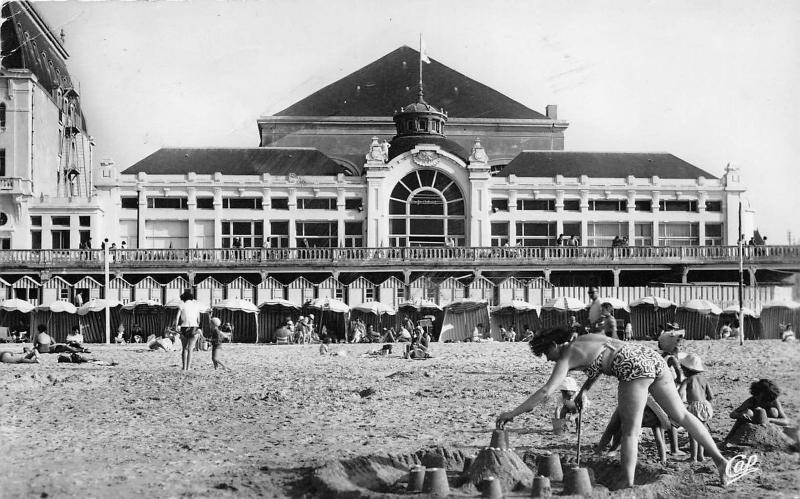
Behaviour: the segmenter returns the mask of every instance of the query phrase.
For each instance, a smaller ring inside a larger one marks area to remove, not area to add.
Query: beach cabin
[[[224,299],[224,285],[218,280],[210,276],[197,283],[196,290],[196,299],[201,302],[211,305],[212,307]]]
[[[147,276],[135,284],[133,285],[133,297],[134,301],[155,301],[162,304],[162,285],[151,276]]]
[[[501,282],[497,287],[498,301],[500,303],[509,303],[513,301],[527,301],[527,283],[523,280],[513,277],[509,277]]]
[[[274,277],[268,276],[260,283],[256,287],[257,300],[254,302],[262,303],[271,300],[281,300],[285,298],[284,285]]]
[[[445,306],[456,301],[460,301],[465,299],[467,287],[458,280],[452,277],[449,277],[441,282],[439,286],[440,305]]]
[[[244,278],[240,276],[229,283],[225,285],[226,293],[226,299],[230,300],[232,299],[236,299],[248,301],[254,303],[254,285]]]
[[[0,301],[1,301],[10,297],[11,284],[1,278],[0,279]]]
[[[29,302],[31,305],[36,306],[40,304],[40,299],[41,285],[31,277],[27,276],[24,276],[12,283],[11,282],[12,294],[11,298],[15,298]]]
[[[165,289],[165,303],[168,303],[174,300],[180,299],[180,295],[187,289],[192,289],[192,285],[187,278],[180,276],[168,282],[164,287]]]
[[[526,301],[535,307],[541,307],[549,300],[553,298],[553,285],[545,279],[541,277],[537,277],[529,280],[527,283],[527,299]]]
[[[318,298],[323,299],[334,299],[345,302],[345,286],[338,280],[332,277],[328,277],[318,285],[319,290],[318,293]]]
[[[121,277],[117,276],[110,280],[108,292],[105,297],[106,299],[118,301],[124,305],[132,301],[132,284]]]
[[[406,300],[406,287],[404,282],[395,277],[390,277],[378,285],[378,296],[377,300],[396,309],[398,308],[400,304]]]
[[[41,291],[41,296],[40,305],[48,305],[57,301],[71,302],[71,285],[64,279],[58,276],[54,276],[42,284]]]
[[[77,307],[92,300],[99,299],[101,298],[103,285],[98,281],[89,276],[85,276],[73,285],[74,298],[73,300]]]
[[[470,300],[478,301],[483,300],[487,302],[490,307],[494,304],[495,286],[493,282],[482,276],[477,276],[467,287],[468,295]]]
[[[370,281],[362,277],[360,277],[347,285],[347,303],[351,308],[367,302],[377,301],[376,285]]]
[[[416,301],[427,300],[439,304],[440,301],[439,286],[428,277],[423,275],[409,284],[409,295],[408,297],[410,301]]]
[[[288,301],[289,301],[300,306],[304,305],[307,301],[314,299],[314,285],[307,279],[303,277],[299,277],[288,285]]]

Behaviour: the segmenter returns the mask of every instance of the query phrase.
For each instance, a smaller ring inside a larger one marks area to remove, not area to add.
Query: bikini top
[[[617,352],[617,348],[613,346],[608,342],[603,345],[603,346],[599,354],[592,362],[584,371],[589,379],[593,379],[598,377],[602,374],[604,374],[603,365],[604,367],[604,355],[607,349],[613,353]]]

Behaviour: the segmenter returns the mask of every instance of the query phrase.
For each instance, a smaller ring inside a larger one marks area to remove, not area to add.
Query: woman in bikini
[[[548,360],[555,362],[552,374],[544,386],[513,410],[500,414],[496,423],[500,428],[520,414],[531,411],[558,389],[570,370],[585,369],[588,379],[576,397],[576,404],[581,408],[584,395],[602,373],[619,379],[618,396],[618,407],[622,433],[620,455],[624,478],[630,488],[634,483],[634,474],[638,456],[638,442],[643,414],[649,392],[671,419],[685,428],[692,437],[707,449],[707,454],[711,457],[718,469],[720,478],[725,485],[725,472],[728,462],[721,454],[704,424],[686,410],[664,360],[656,351],[645,346],[625,342],[598,334],[587,334],[571,341],[572,334],[567,328],[554,328],[541,331],[529,343],[532,353],[538,356],[544,354]]]

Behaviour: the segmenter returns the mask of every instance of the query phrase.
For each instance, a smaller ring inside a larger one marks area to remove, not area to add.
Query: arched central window
[[[448,176],[436,170],[417,170],[407,175],[399,181],[391,193],[389,210],[390,222],[390,244],[395,247],[418,246],[442,246],[453,239],[456,245],[463,246],[465,242],[465,217],[464,198],[457,184]]]

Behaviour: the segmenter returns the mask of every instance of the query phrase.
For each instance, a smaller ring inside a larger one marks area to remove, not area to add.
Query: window
[[[80,231],[79,232],[79,245],[84,245],[91,242],[90,241],[91,237],[90,236],[90,231],[88,230],[82,230]]]
[[[555,200],[517,200],[517,210],[551,211],[555,211]]]
[[[587,223],[587,238],[586,245],[598,247],[610,247],[615,237],[628,237],[628,222],[599,222],[591,223]]]
[[[148,208],[157,209],[188,209],[188,198],[184,197],[147,197],[147,204]]]
[[[563,234],[566,236],[575,236],[580,238],[581,234],[581,222],[563,222]]]
[[[634,228],[635,232],[634,235],[633,246],[653,246],[653,224],[649,222],[644,223],[635,223]]]
[[[0,103],[0,129],[5,129],[6,127],[6,104],[4,103]]]
[[[52,249],[70,249],[70,230],[56,229],[51,231],[52,241]]]
[[[52,215],[51,220],[52,225],[57,226],[67,226],[67,228],[70,224],[70,217],[68,216],[53,216]]]
[[[504,211],[508,211],[508,199],[492,199],[491,204],[492,210],[493,212]]]
[[[6,175],[6,153],[5,149],[0,149],[0,177],[5,177]]]
[[[334,290],[334,298],[338,300],[343,301],[344,299],[344,288],[342,287],[336,287]]]
[[[338,247],[338,233],[337,222],[296,222],[297,247]]]
[[[349,198],[345,200],[345,210],[363,210],[363,200],[360,198]]]
[[[589,211],[627,211],[627,200],[589,200]]]
[[[309,210],[313,209],[326,210],[336,210],[337,206],[337,202],[336,198],[299,198],[297,201],[297,208]]]
[[[659,223],[659,245],[664,246],[695,246],[699,245],[698,227],[698,223]]]
[[[723,224],[719,223],[705,223],[705,240],[704,244],[707,246],[721,246],[723,242]]]
[[[10,238],[0,238],[0,249],[1,249],[5,250],[10,249]]]
[[[270,247],[275,248],[285,248],[289,246],[289,222],[285,221],[272,221],[270,224]]]
[[[238,239],[239,246],[243,248],[259,248],[263,246],[263,221],[222,221],[222,248],[229,248],[234,247],[234,239]]]
[[[706,211],[713,212],[721,212],[722,210],[722,202],[720,201],[706,201],[705,203]]]
[[[79,225],[82,227],[90,227],[91,225],[90,216],[79,216]]]
[[[365,301],[374,301],[375,299],[375,288],[371,286],[365,289],[364,292]]]
[[[279,210],[289,210],[288,203],[288,198],[271,198],[271,205],[272,209]]]
[[[214,209],[214,197],[199,197],[196,199],[197,203],[197,209]]]
[[[40,227],[42,224],[42,217],[40,216],[31,216],[31,225]]]
[[[345,247],[363,247],[363,237],[362,222],[345,222]]]
[[[557,238],[555,222],[516,222],[516,229],[517,245],[526,246],[555,246]]]
[[[509,239],[509,226],[508,222],[491,222],[491,246],[499,247],[504,246],[508,243]]]
[[[396,304],[398,304],[405,300],[405,286],[400,286],[396,288],[395,289],[395,300]]]
[[[652,211],[652,201],[650,200],[636,200],[635,203],[635,211],[650,212]]]
[[[667,211],[692,212],[697,212],[697,201],[681,200],[661,200],[659,204],[662,211]]]
[[[70,301],[69,296],[69,289],[67,288],[60,288],[59,291],[59,300],[66,301]]]
[[[564,211],[580,211],[580,200],[564,200]]]
[[[427,131],[427,121],[425,120],[420,120],[419,123],[419,130],[422,131]]]
[[[32,230],[31,233],[31,248],[34,249],[41,249],[42,245],[41,240],[42,240],[41,235],[41,230]]]
[[[222,207],[226,209],[263,209],[262,198],[223,198],[222,203]]]
[[[121,197],[121,209],[138,209],[138,197],[134,196],[130,196],[128,197]]]

